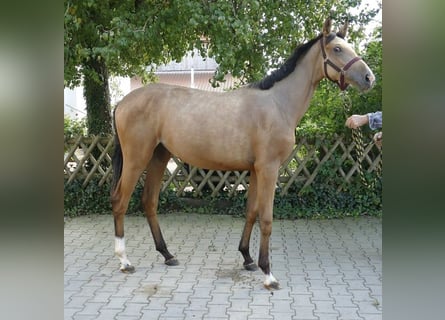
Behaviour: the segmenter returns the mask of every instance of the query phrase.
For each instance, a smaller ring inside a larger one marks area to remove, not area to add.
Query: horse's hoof
[[[245,270],[250,271],[254,271],[258,270],[258,266],[253,262],[252,263],[246,264],[244,264],[244,266]]]
[[[274,276],[270,273],[269,275],[266,275],[266,278],[263,284],[264,284],[264,287],[269,290],[276,290],[280,289],[279,283]]]
[[[264,283],[264,287],[267,289],[271,291],[274,290],[279,290],[280,288],[280,286],[278,282],[273,282],[267,285],[265,284],[267,283]]]
[[[175,258],[171,258],[167,260],[165,260],[165,264],[169,266],[175,266],[179,265],[179,261]]]
[[[134,273],[135,271],[135,267],[131,265],[125,265],[120,268],[120,271],[124,273]]]

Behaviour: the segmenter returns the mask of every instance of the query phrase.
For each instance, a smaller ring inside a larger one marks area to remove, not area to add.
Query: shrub
[[[64,134],[65,140],[66,140],[77,137],[81,135],[86,135],[87,131],[85,120],[81,120],[73,119],[65,115],[64,120]]]
[[[304,189],[297,195],[296,191],[298,186],[293,190],[289,190],[289,194],[285,196],[276,195],[274,206],[274,216],[279,219],[320,218],[336,218],[350,216],[370,215],[377,216],[382,215],[381,184],[372,189],[365,186],[357,179],[348,184],[339,184],[340,179],[333,177],[330,170],[326,169],[317,176],[316,180],[308,187]],[[246,200],[245,191],[241,191],[231,197],[226,194],[213,198],[208,194],[196,199],[190,192],[183,197],[177,197],[174,190],[168,190],[160,194],[158,213],[162,214],[174,211],[183,211],[197,213],[224,214],[243,216],[245,212]],[[109,184],[99,187],[96,181],[92,181],[86,188],[82,188],[81,183],[75,181],[64,187],[65,195],[64,201],[65,209],[65,215],[73,216],[91,214],[110,214],[111,210]],[[142,186],[138,184],[130,200],[128,214],[143,214],[141,203]]]

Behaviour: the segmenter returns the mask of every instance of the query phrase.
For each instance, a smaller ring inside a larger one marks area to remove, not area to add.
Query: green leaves
[[[303,218],[316,219],[326,219],[364,215],[382,216],[381,189],[368,189],[361,185],[359,179],[355,182],[350,184],[339,192],[334,183],[326,183],[326,179],[334,179],[327,170],[327,176],[320,175],[320,180],[299,194],[291,193],[285,196],[276,196],[274,202],[274,217],[280,219],[299,219]],[[227,214],[237,216],[244,216],[246,205],[245,191],[241,192],[229,197],[226,193],[215,199],[209,196],[203,196],[198,199],[189,194],[189,198],[179,198],[174,190],[166,190],[160,194],[158,210],[159,214],[171,212],[186,212],[216,214]],[[98,186],[98,179],[92,181],[87,187],[83,188],[80,181],[74,181],[64,187],[64,203],[65,215],[73,216],[91,214],[108,214],[111,210],[109,185]],[[141,205],[142,187],[139,183],[130,199],[128,213],[142,214],[143,210]],[[185,201],[190,199],[194,201]]]
[[[93,60],[104,63],[110,75],[131,76],[137,75],[150,80],[150,66],[165,64],[173,60],[179,60],[191,49],[198,48],[203,56],[213,57],[219,65],[212,82],[216,87],[228,72],[240,79],[242,83],[254,82],[264,77],[268,70],[278,67],[291,53],[298,44],[305,42],[319,34],[324,20],[330,13],[331,7],[335,5],[336,11],[334,15],[335,24],[339,26],[348,15],[350,22],[350,39],[358,44],[363,38],[363,28],[377,12],[368,10],[352,15],[347,10],[358,6],[361,0],[331,1],[320,0],[310,1],[300,1],[230,0],[226,1],[196,0],[157,0],[137,1],[131,0],[111,1],[88,0],[75,2],[64,0],[64,85],[70,87],[78,86],[87,73],[85,66]],[[343,125],[332,123],[333,119],[338,122],[338,111],[331,111],[329,103],[331,88],[327,85],[322,85],[314,100],[314,104],[321,106],[318,112],[310,108],[307,118],[312,116],[312,124],[330,130],[338,130]],[[378,108],[381,97],[381,88],[372,90],[371,95],[364,98],[351,91],[357,110]],[[368,45],[366,59],[374,71],[381,67],[381,39]],[[381,72],[376,71],[377,79],[381,84]],[[201,39],[208,40],[208,46],[204,47]]]
[[[86,125],[84,120],[80,120],[72,119],[68,117],[64,116],[64,136],[65,140],[68,140],[79,136],[80,135],[85,135],[87,131],[86,129]]]
[[[73,3],[65,0],[65,78],[66,84],[78,83],[82,71],[79,67],[84,59],[94,56],[105,60],[111,73],[124,76],[139,75],[144,72],[145,66],[166,63],[173,59],[179,59],[189,50],[191,44],[199,47],[200,39],[203,35],[210,41],[209,56],[214,57],[220,65],[219,74],[225,74],[229,72],[247,82],[259,80],[271,68],[276,67],[279,62],[287,57],[296,45],[316,36],[320,31],[322,23],[330,9],[329,3],[321,0],[300,2],[288,1],[259,1],[255,0],[235,1],[200,1],[196,0],[166,1],[156,0],[137,2],[127,0],[115,2],[92,0]],[[337,19],[342,19],[346,16],[347,8],[358,6],[359,0],[335,1]],[[376,13],[366,11],[350,17],[352,28],[366,24]]]

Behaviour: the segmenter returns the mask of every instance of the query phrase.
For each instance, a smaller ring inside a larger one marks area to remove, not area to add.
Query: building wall
[[[81,119],[86,117],[86,105],[85,100],[83,97],[83,87],[77,87],[73,89],[64,88],[64,115],[69,117],[73,119]]]

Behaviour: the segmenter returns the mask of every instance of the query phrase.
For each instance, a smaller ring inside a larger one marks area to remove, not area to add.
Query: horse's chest
[[[260,140],[255,148],[256,154],[255,158],[261,158],[276,159],[280,161],[280,162],[284,162],[292,151],[295,141],[294,134],[277,133],[275,132]]]

